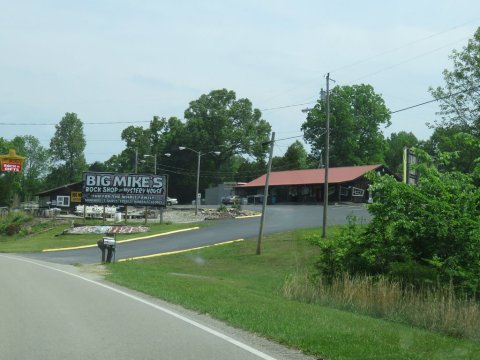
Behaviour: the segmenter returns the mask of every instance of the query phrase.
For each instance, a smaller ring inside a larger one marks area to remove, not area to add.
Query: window
[[[61,195],[57,196],[57,206],[61,206],[66,207],[70,206],[70,197],[68,196],[59,196]]]

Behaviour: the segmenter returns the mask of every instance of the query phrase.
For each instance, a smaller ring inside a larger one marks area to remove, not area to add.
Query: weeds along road
[[[232,240],[252,238],[257,238],[259,230],[260,217],[254,218],[218,220],[212,225],[197,230],[161,237],[121,244],[117,244],[116,255],[116,260],[167,252],[182,250],[204,246]],[[319,205],[276,205],[267,207],[264,230],[264,235],[268,234],[300,228],[322,226],[323,207]],[[51,262],[67,264],[91,264],[100,262],[100,251],[96,247],[86,249],[44,253],[24,254],[26,256]],[[370,216],[364,204],[348,205],[328,206],[328,225],[347,223],[347,215],[352,214],[364,220],[369,222]],[[261,206],[249,206],[245,208],[261,211]]]
[[[218,322],[151,298],[103,282],[97,275],[81,273],[74,266],[46,263],[14,255],[0,254],[0,317],[2,321],[0,328],[0,359],[36,359],[40,360],[111,359],[121,360],[142,359],[240,359],[245,360],[272,359],[302,359],[306,358],[280,346],[228,327]]]

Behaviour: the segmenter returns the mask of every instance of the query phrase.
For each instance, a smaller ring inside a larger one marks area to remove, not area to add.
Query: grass
[[[317,229],[288,232],[267,237],[263,241],[263,252],[261,256],[255,255],[256,241],[248,241],[153,259],[118,263],[109,265],[108,280],[209,315],[237,327],[253,332],[291,347],[300,349],[306,353],[330,359],[459,359],[480,358],[480,342],[451,337],[410,326],[316,304],[303,302],[286,298],[282,290],[286,281],[292,274],[305,272],[312,269],[318,250],[303,239]],[[328,234],[334,234],[336,229],[330,229]]]
[[[63,235],[63,231],[69,227],[71,223],[58,220],[54,221],[49,221],[32,225],[23,225],[26,231],[22,231],[17,234],[9,236],[4,234],[0,235],[0,252],[13,252],[17,253],[26,252],[38,252],[46,249],[70,247],[89,245],[96,245],[97,240],[101,238],[103,234],[89,234],[73,235],[69,234]],[[117,241],[118,241],[181,229],[190,228],[196,226],[202,226],[202,224],[149,224],[150,230],[146,233],[122,234],[117,234]],[[89,221],[85,225],[103,225],[102,221]],[[128,223],[127,225],[134,226],[143,225],[143,223]]]
[[[285,283],[282,291],[287,298],[299,300],[310,303],[316,303],[405,323],[459,337],[480,340],[480,304],[472,298],[460,297],[455,293],[452,283],[446,286],[424,287],[416,290],[411,286],[406,286],[400,282],[383,276],[374,277],[344,274],[336,277],[330,283],[325,281],[320,277],[313,277],[307,272],[293,274]]]

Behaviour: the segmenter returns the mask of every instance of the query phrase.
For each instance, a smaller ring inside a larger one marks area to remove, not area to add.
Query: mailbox
[[[116,245],[116,241],[115,238],[109,237],[103,237],[103,245],[106,246],[114,246]]]
[[[97,245],[101,251],[102,253],[102,263],[106,263],[104,262],[110,263],[112,260],[112,256],[114,257],[115,250],[116,244],[116,238],[114,237],[109,237],[107,236],[97,241]]]

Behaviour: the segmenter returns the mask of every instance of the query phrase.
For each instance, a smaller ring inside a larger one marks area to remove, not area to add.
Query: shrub
[[[357,226],[355,217],[350,217],[347,225],[337,238],[327,239],[313,238],[310,240],[322,247],[322,254],[317,266],[321,275],[328,281],[337,275],[345,271],[353,274],[388,275],[417,286],[436,282],[449,283],[451,280],[457,291],[480,295],[480,230],[480,189],[473,184],[473,180],[470,176],[456,172],[441,173],[433,166],[418,165],[420,179],[417,185],[409,185],[399,182],[393,176],[380,176],[374,173],[367,175],[372,183],[373,203],[368,206],[373,218],[366,227]]]
[[[8,236],[11,236],[20,232],[21,226],[17,224],[12,224],[14,223],[7,225],[5,231]]]
[[[224,205],[220,205],[217,209],[218,212],[225,212],[227,211],[227,207]]]
[[[237,211],[241,211],[242,209],[242,207],[240,203],[235,203],[232,205],[232,209],[236,210]]]
[[[473,184],[471,176],[455,172],[440,173],[434,166],[419,165],[420,179],[416,186],[401,183],[388,176],[380,177],[375,174],[371,175],[374,203],[368,207],[374,217],[363,236],[364,242],[368,244],[368,250],[361,253],[361,257],[374,256],[377,260],[377,267],[373,266],[369,270],[373,273],[384,273],[401,274],[411,278],[415,273],[409,274],[410,270],[419,271],[424,281],[438,276],[445,284],[451,280],[458,290],[479,294],[480,282],[478,275],[480,271],[480,212],[480,189]],[[399,263],[408,264],[400,266]]]

